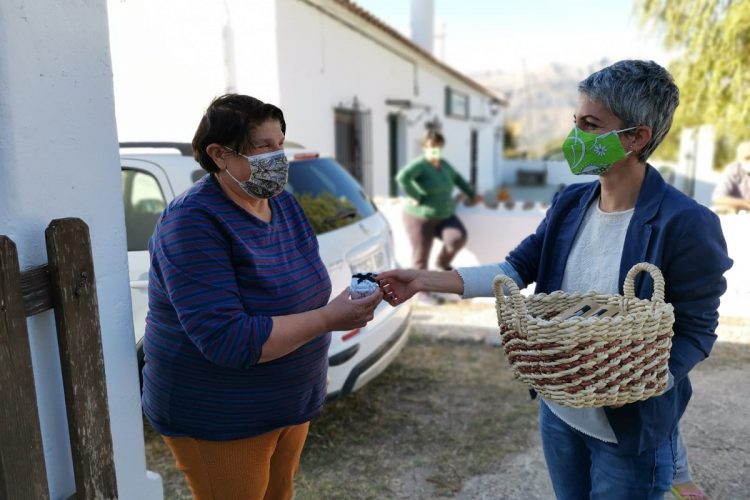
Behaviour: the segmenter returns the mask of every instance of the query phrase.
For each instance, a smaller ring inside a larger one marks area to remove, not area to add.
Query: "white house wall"
[[[477,146],[477,184],[480,194],[492,189],[496,186],[494,175],[497,149],[495,145],[495,134],[499,121],[499,115],[489,120],[488,98],[473,90],[457,79],[450,79],[429,70],[429,65],[420,69],[420,79],[424,101],[437,104],[438,117],[442,125],[442,131],[446,139],[445,158],[468,180],[470,175],[471,151],[471,132],[476,131],[478,135]],[[468,119],[445,116],[445,90],[446,84],[459,91],[469,95],[470,115]],[[416,135],[413,145],[412,155],[420,154],[421,150],[420,136],[424,131],[424,126],[414,131]],[[482,121],[473,118],[482,118],[488,120]]]
[[[119,141],[145,140],[190,142],[201,116],[212,99],[229,91],[247,93],[267,102],[278,102],[277,65],[273,0],[205,2],[200,0],[127,0],[108,0],[112,59]],[[227,61],[228,54],[233,56],[233,61]],[[233,73],[227,66],[233,63]]]
[[[237,76],[237,91],[273,104],[279,105],[279,75],[280,55],[279,44],[281,38],[296,36],[291,32],[277,32],[277,27],[285,23],[284,18],[279,18],[275,0],[224,0],[230,7],[235,44],[235,61]],[[207,3],[197,0],[204,10]],[[212,3],[208,3],[208,8],[214,8]]]
[[[500,119],[482,123],[445,117],[445,84],[469,95],[472,117],[488,116],[488,98],[391,38],[364,20],[329,1],[278,0],[278,42],[280,58],[279,73],[280,103],[287,118],[289,139],[330,154],[335,151],[334,110],[337,106],[351,107],[355,96],[360,106],[372,113],[372,166],[371,178],[374,195],[387,195],[390,183],[389,160],[388,113],[398,112],[398,108],[386,105],[386,99],[408,99],[415,103],[431,105],[431,112],[422,114],[417,108],[406,112],[406,160],[421,153],[420,140],[425,131],[425,121],[438,117],[447,139],[446,156],[465,177],[469,177],[470,133],[472,128],[479,132],[478,161],[478,182],[480,191],[492,189],[494,181],[494,131]]]
[[[127,0],[108,0],[118,132],[120,140],[165,140],[190,141],[201,114],[212,98],[228,91],[245,93],[280,106],[286,115],[288,139],[332,155],[335,151],[334,108],[352,106],[355,95],[361,107],[372,112],[372,168],[366,181],[376,195],[388,194],[390,181],[387,115],[400,109],[386,104],[386,99],[404,99],[433,107],[428,115],[415,108],[405,112],[405,161],[419,153],[418,145],[428,119],[439,118],[447,138],[446,156],[464,176],[469,177],[470,129],[479,131],[478,180],[480,193],[493,188],[497,150],[494,137],[499,116],[489,123],[445,117],[445,90],[446,84],[470,96],[471,117],[488,117],[488,97],[348,9],[330,0],[272,0],[205,2],[198,0]]]
[[[279,29],[280,53],[285,55],[281,60],[279,85],[281,90],[281,104],[286,114],[289,128],[288,138],[329,154],[335,153],[334,109],[339,106],[351,108],[355,95],[362,109],[370,110],[372,114],[372,138],[373,170],[371,178],[375,191],[388,192],[388,141],[387,114],[396,110],[385,106],[386,98],[412,98],[416,65],[406,57],[398,56],[381,45],[305,2],[297,0],[280,0],[280,18],[284,19]]]

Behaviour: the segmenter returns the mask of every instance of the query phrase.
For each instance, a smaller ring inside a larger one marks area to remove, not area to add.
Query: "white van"
[[[318,239],[321,257],[331,277],[333,298],[351,283],[351,274],[386,270],[396,267],[391,230],[385,218],[369,199],[355,179],[332,158],[322,157],[287,142],[286,150],[290,161],[289,182],[285,188],[297,198],[311,223]],[[168,203],[207,173],[193,160],[190,143],[122,143],[120,147],[122,191],[125,213],[129,271],[136,344],[140,371],[144,363],[142,345],[148,301],[147,295],[149,265],[148,242],[159,216]],[[410,302],[393,308],[383,301],[376,310],[374,318],[366,327],[346,332],[333,332],[329,353],[329,399],[357,390],[387,367],[407,342],[411,311]]]

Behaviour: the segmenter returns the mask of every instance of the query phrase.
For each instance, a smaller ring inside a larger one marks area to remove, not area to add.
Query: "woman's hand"
[[[410,270],[402,269],[400,270],[394,270],[378,273],[377,280],[383,292],[384,298],[391,306],[396,306],[406,301],[420,291],[419,285],[417,279],[421,273],[416,270]]]
[[[273,317],[273,327],[270,335],[264,344],[259,362],[267,362],[288,354],[321,334],[333,331],[346,331],[363,327],[374,317],[374,312],[383,297],[382,292],[378,290],[370,295],[360,299],[350,299],[348,287],[325,306],[311,311],[287,315]]]
[[[368,296],[358,299],[349,299],[349,288],[346,289],[321,309],[325,316],[329,331],[345,331],[363,327],[374,317],[374,312],[383,297],[382,291],[378,290]]]

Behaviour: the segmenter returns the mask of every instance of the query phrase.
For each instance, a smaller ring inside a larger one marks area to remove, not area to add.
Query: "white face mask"
[[[442,159],[442,148],[438,147],[424,147],[423,150],[424,157],[429,161],[436,161]]]
[[[251,172],[250,179],[243,181],[239,181],[226,169],[227,174],[236,182],[244,192],[253,197],[261,199],[267,199],[277,195],[283,190],[288,178],[288,161],[285,153],[282,148],[281,150],[255,155],[248,156],[232,151],[235,153],[246,158],[250,166]]]

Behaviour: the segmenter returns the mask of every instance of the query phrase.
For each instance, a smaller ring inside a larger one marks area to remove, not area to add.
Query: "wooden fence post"
[[[16,246],[9,238],[0,235],[0,499],[49,499],[49,491],[42,442],[24,303],[21,288],[21,276]]]
[[[47,247],[49,272],[51,284],[59,346],[77,493],[76,499],[117,499],[117,490],[101,339],[101,333],[92,254],[88,227],[81,219],[67,218],[52,221],[45,232]]]

